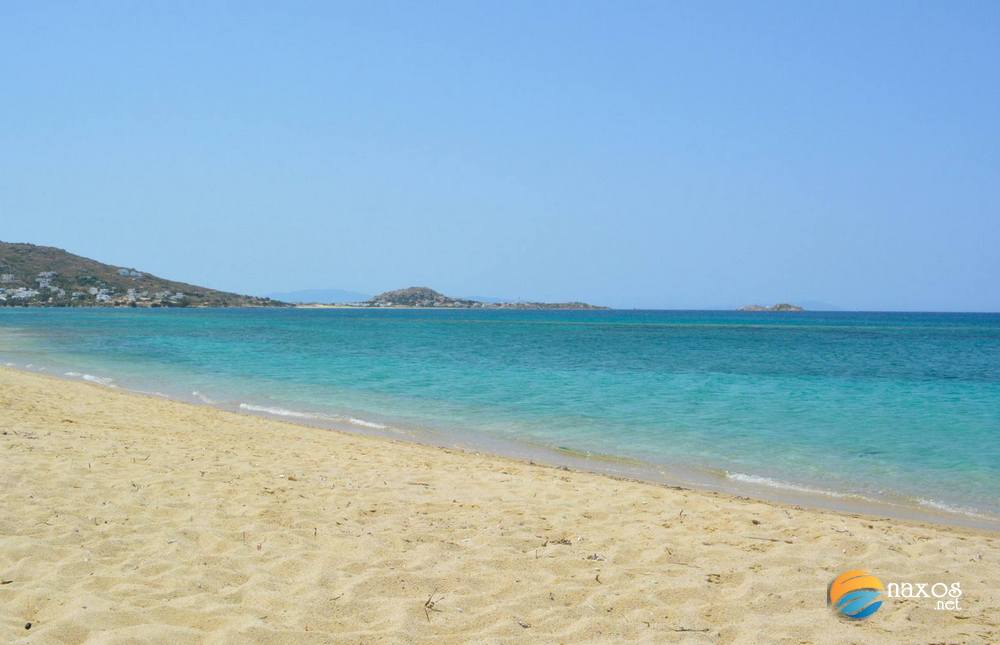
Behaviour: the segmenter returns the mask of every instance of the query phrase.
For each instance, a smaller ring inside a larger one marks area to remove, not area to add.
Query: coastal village
[[[122,292],[109,285],[101,284],[99,280],[94,279],[95,285],[79,290],[68,291],[56,283],[59,275],[56,271],[42,271],[33,278],[34,286],[16,286],[21,281],[12,273],[0,273],[0,306],[5,305],[121,306],[142,307],[186,306],[186,296],[182,291],[156,290],[129,288]],[[123,277],[143,277],[142,273],[134,270],[126,269],[119,269],[118,274]]]
[[[148,308],[173,307],[287,306],[271,299],[225,292],[169,280],[132,268],[109,265],[56,248],[23,243],[0,242],[0,306],[89,307],[141,307]]]

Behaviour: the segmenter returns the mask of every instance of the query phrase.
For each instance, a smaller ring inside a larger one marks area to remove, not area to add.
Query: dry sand
[[[310,428],[0,368],[0,642],[72,643],[289,642],[762,642],[1000,642],[1000,534],[811,510],[704,492],[676,489],[484,456]],[[836,574],[853,567],[868,568],[884,580],[961,582],[961,611],[937,611],[929,599],[889,600],[877,614],[862,623],[839,620],[825,605],[825,587]]]

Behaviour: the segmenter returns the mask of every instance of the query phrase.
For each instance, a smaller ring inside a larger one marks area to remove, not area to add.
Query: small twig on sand
[[[433,611],[440,612],[441,610],[436,608],[436,603],[443,599],[443,596],[434,601],[434,597],[437,593],[437,589],[435,589],[425,602],[423,605],[426,617],[428,622],[430,622],[430,612]]]
[[[790,544],[794,541],[787,539],[779,539],[775,538],[744,535],[744,538],[764,541],[777,542],[784,542]]]
[[[702,629],[694,628],[679,627],[675,627],[671,629],[675,632],[693,632],[706,633],[710,631],[710,628],[700,628]]]

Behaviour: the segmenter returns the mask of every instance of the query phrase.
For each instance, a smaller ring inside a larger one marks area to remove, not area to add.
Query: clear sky
[[[89,257],[207,286],[253,293],[334,287],[371,293],[409,285],[428,285],[449,294],[552,300],[578,299],[621,307],[699,308],[782,301],[832,304],[842,308],[1000,311],[1000,2],[534,2],[3,2],[0,6],[0,240],[56,245]]]

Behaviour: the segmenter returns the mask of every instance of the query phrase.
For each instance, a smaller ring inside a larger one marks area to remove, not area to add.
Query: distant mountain
[[[335,289],[310,289],[267,294],[272,299],[290,303],[321,303],[325,304],[336,303],[357,303],[367,301],[372,295],[347,290]]]
[[[0,242],[0,306],[28,305],[37,306],[55,306],[210,307],[284,306],[284,303],[269,299],[224,292],[161,278],[132,268],[108,265],[55,248],[30,244]]]
[[[738,309],[738,311],[745,312],[802,312],[803,308],[797,305],[785,303],[780,303],[771,306],[755,305],[757,304],[743,306]]]
[[[579,302],[555,303],[521,302],[512,303],[506,302],[484,302],[468,299],[452,298],[426,287],[411,287],[382,293],[369,300],[363,305],[373,307],[469,308],[539,309],[606,309],[606,308]]]

